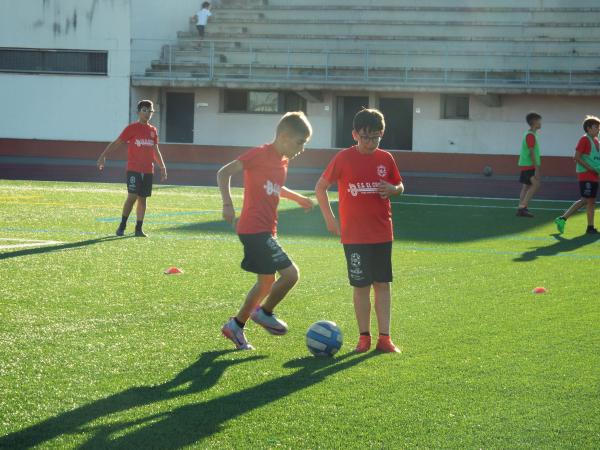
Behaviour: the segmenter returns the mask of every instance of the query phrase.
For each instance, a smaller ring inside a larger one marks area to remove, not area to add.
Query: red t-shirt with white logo
[[[591,144],[586,134],[579,139],[576,149],[576,152],[583,154],[590,154],[592,149],[591,148]],[[584,172],[577,173],[578,179],[580,181],[586,181],[599,182],[599,176],[597,172],[588,170]],[[594,141],[596,148],[600,148],[600,143],[597,137],[594,137]]]
[[[136,122],[129,125],[124,129],[119,137],[120,140],[128,143],[128,159],[127,170],[141,173],[150,174],[154,172],[154,145],[158,144],[158,136],[157,129],[153,126],[149,124],[144,124]]]
[[[288,158],[281,156],[272,144],[265,145],[252,149],[241,155],[238,159],[243,165],[244,171],[244,197],[242,211],[237,226],[237,234],[251,234],[269,232],[275,236],[277,229],[277,209],[280,197],[280,189],[284,184],[287,176]]]
[[[377,148],[372,154],[361,154],[356,146],[338,152],[330,162],[322,176],[329,183],[337,182],[339,194],[339,212],[342,244],[365,244],[389,242],[393,240],[393,231],[391,205],[390,200],[382,198],[377,191],[381,179],[393,185],[398,185],[402,180],[395,161],[390,153]]]

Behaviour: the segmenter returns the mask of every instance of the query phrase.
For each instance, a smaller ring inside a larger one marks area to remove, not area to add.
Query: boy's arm
[[[106,155],[110,153],[116,149],[121,145],[124,143],[120,138],[118,138],[109,144],[107,146],[104,150],[99,157],[97,161],[97,166],[99,170],[103,170],[104,167],[106,162]]]
[[[313,208],[314,204],[312,200],[308,197],[302,195],[294,191],[289,189],[282,185],[280,192],[280,196],[287,199],[294,201],[297,203],[308,212]]]
[[[578,151],[576,151],[575,156],[575,161],[584,167],[589,171],[598,173],[598,169],[595,169],[586,162],[582,157],[582,153]]]
[[[166,181],[167,179],[167,173],[166,166],[163,159],[162,155],[159,149],[158,144],[154,144],[154,160],[158,163],[161,173],[161,181]]]
[[[328,230],[333,234],[338,236],[341,234],[339,224],[332,211],[328,196],[327,190],[330,184],[327,180],[321,177],[317,183],[315,188],[315,192],[316,196],[318,202]]]
[[[244,170],[242,162],[238,160],[234,160],[222,167],[217,173],[217,181],[223,202],[222,213],[224,219],[229,223],[233,223],[235,216],[235,212],[231,196],[230,185],[231,176]]]

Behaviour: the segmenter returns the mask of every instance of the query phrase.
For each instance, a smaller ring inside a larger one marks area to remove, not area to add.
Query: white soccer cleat
[[[235,345],[237,350],[254,350],[254,348],[247,340],[244,333],[244,329],[239,326],[232,317],[228,322],[226,322],[222,328],[222,332],[223,336],[232,341]]]
[[[288,327],[287,323],[281,320],[276,318],[274,314],[270,315],[266,314],[260,306],[252,313],[250,317],[254,322],[258,324],[264,328],[270,333],[274,335],[285,335],[288,331]]]

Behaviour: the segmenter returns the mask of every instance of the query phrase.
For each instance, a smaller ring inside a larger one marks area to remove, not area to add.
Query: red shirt
[[[393,240],[393,232],[391,204],[389,199],[382,199],[377,190],[381,179],[397,186],[402,180],[395,162],[391,154],[378,148],[371,154],[361,154],[356,146],[338,152],[330,162],[322,176],[329,183],[338,182],[339,200],[339,210],[342,244],[363,244],[389,242]]]
[[[576,148],[576,152],[583,154],[591,154],[591,144],[586,134],[580,138]],[[580,181],[593,181],[595,182],[599,181],[599,176],[597,172],[589,170],[585,172],[577,173],[578,179]],[[596,148],[599,148],[600,143],[595,136],[594,141]]]
[[[529,149],[533,149],[535,147],[536,139],[535,135],[529,133],[526,137],[526,143]],[[527,170],[531,170],[535,169],[535,166],[524,166],[520,167],[521,172],[522,171]]]
[[[158,136],[157,129],[153,126],[149,124],[143,124],[139,122],[135,122],[125,128],[119,137],[120,140],[128,143],[128,159],[127,170],[137,172],[151,174],[154,170],[154,145],[158,144]]]
[[[244,170],[244,197],[242,211],[237,226],[237,234],[251,234],[268,232],[276,236],[277,226],[277,209],[280,197],[280,189],[284,185],[287,175],[288,159],[280,155],[272,144],[265,145],[249,150],[237,159],[242,162]]]

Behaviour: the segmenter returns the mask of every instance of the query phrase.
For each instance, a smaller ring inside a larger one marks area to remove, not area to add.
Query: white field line
[[[29,239],[9,238],[0,238],[0,241],[9,242],[20,242],[17,244],[0,244],[0,250],[21,248],[36,247],[60,244],[64,243],[59,241],[45,240],[33,240]]]

